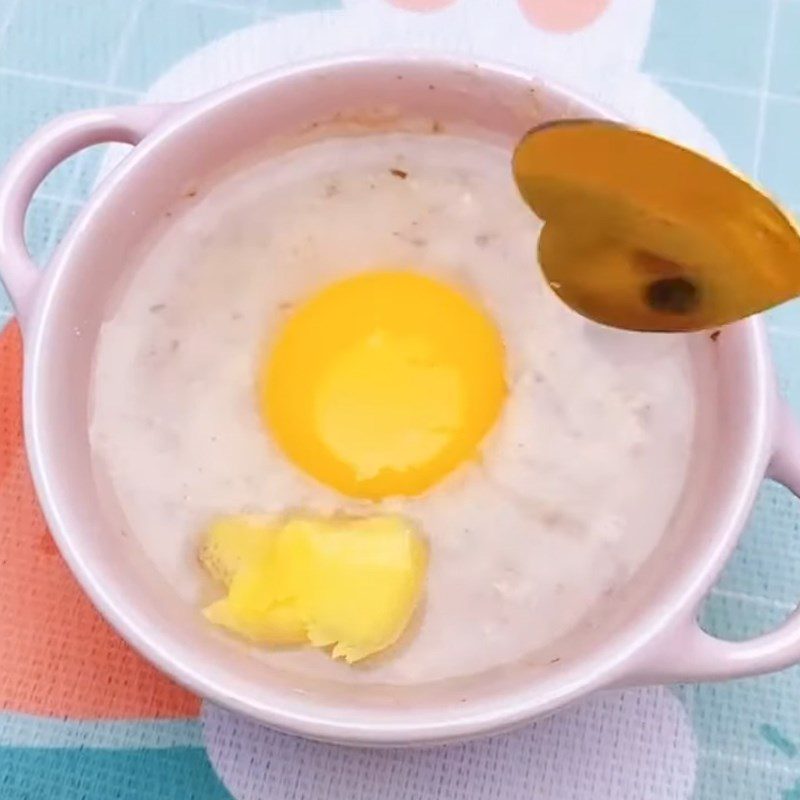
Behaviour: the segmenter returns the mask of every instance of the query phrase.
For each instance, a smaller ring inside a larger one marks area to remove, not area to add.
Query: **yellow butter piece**
[[[274,525],[268,517],[253,515],[237,515],[218,519],[209,528],[200,551],[200,559],[206,569],[213,578],[228,586],[240,568],[266,555],[274,539]]]
[[[270,547],[266,553],[257,552],[252,562],[243,564],[236,572],[230,584],[228,596],[214,603],[205,610],[206,618],[254,642],[266,642],[279,645],[303,643],[307,640],[306,626],[292,597],[287,595],[286,589],[277,572],[279,565],[272,555],[274,547]]]
[[[307,622],[310,642],[316,646],[335,644],[333,655],[351,663],[384,649],[397,641],[408,623],[421,591],[426,567],[426,548],[408,523],[398,517],[386,516],[321,524],[316,522],[289,523],[278,537],[285,540],[284,558],[288,570],[299,589],[296,602],[302,616]]]
[[[268,643],[278,645],[300,644],[308,641],[306,628],[294,605],[290,603],[276,604],[265,610],[260,608],[237,605],[226,598],[215,602],[204,610],[204,614],[209,621],[226,628],[256,643]]]
[[[375,516],[361,519],[298,517],[276,525],[260,518],[232,517],[214,524],[208,533],[201,557],[212,576],[229,586],[228,596],[205,609],[206,618],[251,640],[271,644],[293,644],[306,641],[317,647],[333,646],[332,655],[352,663],[389,647],[398,640],[410,619],[421,595],[427,563],[426,545],[408,522],[396,516]]]

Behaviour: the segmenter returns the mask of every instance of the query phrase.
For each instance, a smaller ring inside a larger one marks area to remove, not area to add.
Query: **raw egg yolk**
[[[285,324],[263,366],[260,390],[261,409],[267,425],[281,448],[295,464],[323,483],[351,496],[376,499],[393,495],[415,495],[427,489],[461,463],[476,456],[479,444],[497,417],[506,393],[504,349],[498,330],[480,307],[451,286],[411,271],[378,270],[333,283],[298,307]]]

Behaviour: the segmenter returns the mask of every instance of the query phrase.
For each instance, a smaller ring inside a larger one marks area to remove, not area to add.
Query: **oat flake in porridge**
[[[230,174],[204,195],[202,191],[142,255],[133,277],[103,325],[96,353],[90,432],[96,467],[111,488],[131,532],[182,600],[198,606],[210,599],[210,589],[196,558],[199,536],[212,518],[236,513],[399,514],[411,520],[428,537],[429,563],[425,602],[405,640],[374,663],[354,670],[317,652],[261,651],[258,656],[287,669],[335,676],[342,680],[409,683],[480,671],[542,649],[574,628],[607,592],[622,585],[655,548],[680,497],[688,465],[695,415],[688,343],[683,336],[643,336],[601,329],[568,311],[546,288],[534,261],[539,226],[516,193],[506,149],[452,136],[384,134],[317,142]],[[504,346],[507,394],[479,452],[418,495],[370,499],[345,496],[301,471],[280,448],[259,411],[257,381],[264,353],[294,308],[328,285],[361,272],[388,268],[413,270],[455,288],[480,306],[498,329]]]

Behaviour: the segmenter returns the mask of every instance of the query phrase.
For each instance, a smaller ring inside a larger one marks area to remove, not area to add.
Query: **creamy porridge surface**
[[[97,468],[110,488],[131,532],[180,598],[198,606],[213,594],[196,559],[200,535],[212,517],[240,512],[364,512],[377,506],[342,496],[300,473],[276,447],[256,408],[255,383],[263,349],[294,304],[337,278],[373,268],[407,267],[459,286],[487,309],[502,333],[507,353],[509,394],[498,423],[485,442],[480,462],[469,463],[421,496],[381,501],[378,507],[401,513],[418,523],[429,539],[430,561],[424,606],[403,644],[368,667],[353,670],[317,652],[258,652],[260,657],[287,668],[353,680],[411,682],[473,672],[522,657],[564,635],[644,562],[662,535],[683,488],[694,425],[694,407],[688,343],[683,337],[642,336],[603,329],[574,316],[548,291],[535,264],[538,224],[515,192],[506,150],[454,137],[396,134],[331,140],[309,145],[234,173],[188,203],[146,252],[103,326],[96,353],[90,432]]]

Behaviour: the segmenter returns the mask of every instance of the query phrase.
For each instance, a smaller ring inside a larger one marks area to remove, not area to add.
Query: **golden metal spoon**
[[[539,262],[553,290],[577,313],[608,326],[639,331],[692,331],[720,326],[762,311],[800,295],[800,233],[786,213],[748,181],[699,154],[651,134],[615,123],[595,120],[552,122],[530,131],[517,146],[513,160],[514,177],[524,200],[545,223],[539,241]]]

